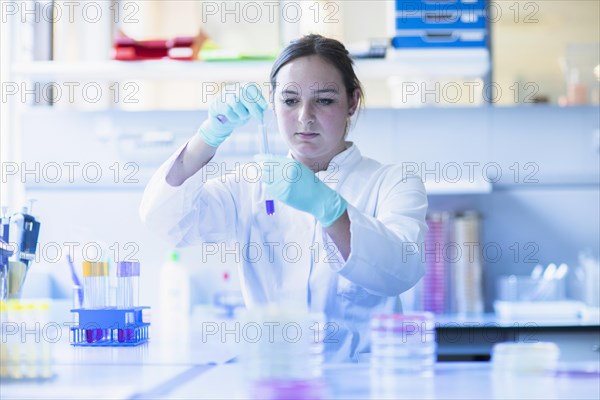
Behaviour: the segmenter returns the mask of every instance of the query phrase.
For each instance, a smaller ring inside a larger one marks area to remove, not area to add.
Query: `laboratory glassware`
[[[138,306],[139,298],[139,290],[140,268],[140,262],[128,261],[117,262],[117,305],[116,303],[117,308],[130,308]]]
[[[264,120],[264,115],[259,124],[259,128],[261,140],[261,152],[264,156],[270,154],[268,143],[268,138],[267,133],[266,124]],[[275,211],[274,201],[271,199],[266,199],[265,202],[266,213],[269,215],[273,215]]]
[[[305,311],[294,311],[294,307],[270,306],[248,310],[242,314],[242,322],[240,332],[243,343],[240,359],[244,366],[247,389],[253,398],[283,398],[312,399],[324,397],[324,387],[322,373],[324,342],[328,326],[324,321],[323,313],[312,313]]]
[[[394,382],[394,375],[405,374],[423,376],[433,376],[436,357],[436,349],[434,315],[429,312],[416,312],[409,314],[383,314],[375,315],[371,320],[370,328],[371,336],[371,362],[370,366],[372,378],[379,384],[387,385]]]
[[[108,291],[108,266],[106,262],[98,262],[84,261],[83,264],[84,290],[84,308],[89,309],[95,309],[107,307]]]

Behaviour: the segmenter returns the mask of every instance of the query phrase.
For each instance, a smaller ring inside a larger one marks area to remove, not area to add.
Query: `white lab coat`
[[[329,323],[325,345],[327,360],[358,360],[360,353],[369,351],[369,318],[376,313],[399,311],[399,294],[414,286],[424,273],[420,251],[427,228],[425,217],[428,203],[423,182],[416,176],[403,176],[400,166],[384,166],[373,160],[362,156],[355,145],[348,143],[348,148],[333,158],[327,170],[318,172],[316,176],[346,199],[351,228],[351,252],[346,262],[321,225],[309,214],[275,201],[275,215],[266,215],[264,185],[257,179],[258,167],[251,164],[241,165],[223,178],[207,179],[207,174],[200,171],[176,188],[167,184],[165,178],[181,149],[162,165],[147,185],[140,208],[140,216],[151,230],[164,234],[176,247],[204,243],[222,243],[221,250],[230,252],[237,248],[241,254],[239,267],[242,290],[247,307],[275,303],[304,307],[311,311],[322,312]]]

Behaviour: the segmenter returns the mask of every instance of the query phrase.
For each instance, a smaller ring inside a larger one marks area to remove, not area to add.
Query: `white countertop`
[[[587,399],[598,399],[600,395],[600,378],[596,376],[561,376],[531,375],[497,376],[492,373],[489,363],[437,363],[434,377],[423,377],[408,375],[398,375],[394,376],[392,385],[380,386],[371,381],[368,364],[325,365],[324,373],[325,385],[322,398],[333,399],[368,399],[372,398],[409,399]],[[169,398],[187,399],[211,398],[209,399],[239,399],[252,398],[251,391],[245,386],[243,378],[243,364],[225,364],[212,369],[172,391]]]
[[[63,340],[52,345],[52,371],[55,377],[46,381],[1,381],[0,389],[1,399],[81,399],[114,398],[152,399],[163,398],[188,399],[208,398],[215,399],[252,398],[243,378],[244,364],[226,362],[236,353],[235,346],[220,340],[202,342],[197,336],[191,340],[172,341],[168,343],[157,340],[132,348],[107,347],[97,348],[71,346]],[[324,385],[323,398],[344,399],[380,398],[499,399],[600,399],[600,375],[598,365],[563,365],[563,368],[578,368],[579,372],[548,375],[520,374],[508,376],[498,376],[491,372],[491,364],[486,362],[446,362],[436,364],[433,378],[399,374],[393,377],[393,386],[382,387],[370,380],[369,364],[325,364],[324,369]],[[593,373],[581,373],[583,367],[592,367]]]
[[[240,345],[228,336],[215,335],[203,336],[199,329],[202,325],[197,323],[190,329],[164,331],[156,321],[150,328],[150,342],[134,347],[75,347],[70,345],[68,331],[66,327],[59,341],[46,345],[51,352],[50,363],[53,378],[42,381],[10,381],[4,378],[0,382],[0,398],[5,399],[35,399],[158,398],[252,398],[243,379],[243,364],[231,362],[239,353]],[[561,367],[572,372],[552,375],[533,375],[497,376],[492,373],[489,363],[472,362],[468,363],[447,362],[436,364],[434,376],[428,378],[409,375],[394,375],[392,387],[383,387],[371,381],[368,364],[328,364],[324,366],[324,398],[416,398],[465,399],[469,398],[518,399],[534,398],[539,399],[600,399],[600,359],[598,364],[566,364]],[[593,373],[582,373],[583,368],[592,368]],[[474,322],[485,323],[493,321],[484,318]],[[460,321],[450,316],[447,321]],[[221,326],[223,332],[232,329]],[[229,325],[236,322],[222,320]],[[27,340],[35,337],[30,335]]]

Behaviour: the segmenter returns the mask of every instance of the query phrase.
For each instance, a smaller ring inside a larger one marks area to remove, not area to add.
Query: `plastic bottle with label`
[[[190,309],[190,279],[189,274],[186,268],[180,261],[178,253],[174,251],[170,253],[168,260],[161,266],[160,277],[160,291],[159,295],[160,309],[162,324],[167,331],[170,328],[177,330],[189,327]]]

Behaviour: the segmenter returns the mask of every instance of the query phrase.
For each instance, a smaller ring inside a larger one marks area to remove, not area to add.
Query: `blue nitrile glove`
[[[337,192],[331,189],[324,183],[307,167],[294,159],[261,154],[254,157],[261,167],[261,179],[266,185],[267,193],[276,199],[296,209],[310,213],[325,227],[329,227],[346,211],[347,203]]]
[[[209,107],[207,120],[203,122],[198,131],[198,133],[205,142],[209,145],[215,147],[219,146],[232,132],[236,128],[244,124],[252,117],[262,121],[264,112],[268,106],[267,102],[264,98],[258,85],[254,83],[242,85],[237,93],[222,92],[215,96]]]

